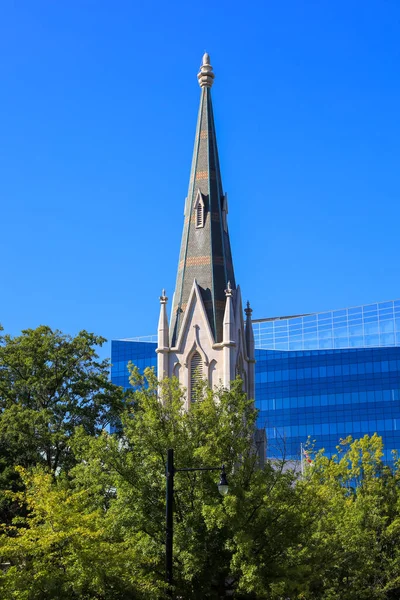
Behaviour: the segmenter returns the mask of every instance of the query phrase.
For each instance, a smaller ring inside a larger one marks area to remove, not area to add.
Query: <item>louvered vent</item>
[[[195,402],[197,393],[198,386],[203,378],[203,368],[201,356],[197,351],[193,355],[191,360],[190,375],[191,387],[190,385],[191,395],[191,402]]]
[[[203,227],[204,213],[204,208],[200,202],[199,202],[196,209],[196,227],[199,228]]]

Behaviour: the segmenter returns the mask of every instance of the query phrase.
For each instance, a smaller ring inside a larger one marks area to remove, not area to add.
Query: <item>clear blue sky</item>
[[[43,323],[73,334],[83,327],[112,339],[156,332],[161,287],[165,287],[172,300],[200,93],[196,77],[203,51],[209,51],[216,75],[213,97],[224,187],[229,196],[229,224],[237,279],[258,317],[320,311],[399,297],[400,163],[400,2],[396,0],[339,1],[160,2],[65,0],[3,0],[0,4],[0,240],[1,260],[0,321],[10,334]]]

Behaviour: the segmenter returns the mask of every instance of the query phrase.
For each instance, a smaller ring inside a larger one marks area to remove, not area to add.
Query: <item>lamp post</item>
[[[166,579],[168,586],[168,595],[172,597],[173,573],[173,505],[174,483],[174,476],[176,472],[207,471],[221,471],[220,480],[218,485],[218,489],[221,495],[226,495],[228,492],[228,485],[224,464],[220,467],[186,468],[176,469],[174,466],[174,453],[173,449],[169,449],[167,455],[166,478]]]

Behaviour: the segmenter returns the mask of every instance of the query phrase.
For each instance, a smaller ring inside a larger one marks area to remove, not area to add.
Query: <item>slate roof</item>
[[[211,87],[214,76],[208,54],[205,54],[200,72],[198,76],[201,89],[200,103],[189,186],[188,195],[185,205],[185,215],[177,277],[170,324],[170,338],[172,346],[176,344],[194,279],[198,283],[213,334],[216,342],[222,342],[222,329],[225,304],[225,289],[229,280],[232,288],[236,288],[226,216],[224,212],[224,197],[219,163],[211,94]],[[204,204],[204,227],[196,227],[195,206],[199,191]]]

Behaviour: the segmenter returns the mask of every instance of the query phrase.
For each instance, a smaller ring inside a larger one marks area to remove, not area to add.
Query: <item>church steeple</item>
[[[174,299],[172,308],[170,333],[171,345],[175,346],[183,322],[194,280],[196,279],[215,343],[222,342],[224,313],[226,300],[225,291],[228,280],[235,291],[235,281],[227,223],[227,199],[223,191],[219,162],[211,95],[211,87],[215,78],[209,55],[205,52],[198,76],[201,94],[188,194],[185,204],[184,224]]]
[[[250,305],[246,310],[246,326],[244,322],[240,287],[236,285],[232,261],[227,222],[228,202],[223,190],[218,155],[211,94],[214,77],[209,55],[205,53],[198,77],[201,94],[188,194],[185,204],[185,215],[177,278],[170,323],[170,332],[168,336],[166,309],[167,299],[164,290],[160,299],[160,314],[158,330],[157,370],[160,381],[167,376],[176,378],[185,391],[186,408],[196,401],[199,380],[205,381],[212,390],[222,386],[229,389],[231,381],[239,374],[243,383],[243,389],[250,398],[254,398],[255,358]],[[261,447],[260,456],[264,456],[265,431],[258,436],[257,441]]]

